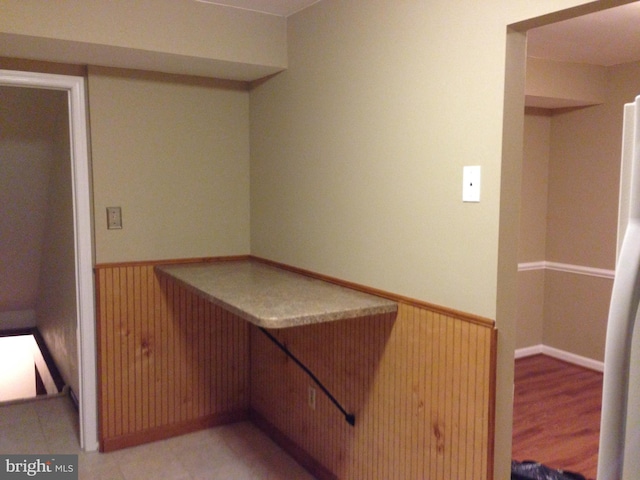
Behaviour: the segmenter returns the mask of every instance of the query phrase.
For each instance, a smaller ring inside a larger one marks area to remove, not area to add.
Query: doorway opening
[[[545,378],[551,379],[555,370],[585,372],[590,379],[584,389],[575,384],[580,393],[590,393],[589,402],[600,405],[607,318],[615,265],[623,107],[639,93],[640,58],[629,50],[625,37],[629,24],[639,21],[640,3],[636,2],[539,27],[533,19],[528,26],[519,25],[515,30],[527,33],[527,78],[524,123],[524,146],[522,178],[518,286],[518,319],[516,325],[516,382],[523,377],[537,355],[543,370],[528,374],[544,385]],[[599,428],[599,405],[597,414],[568,416],[571,429],[565,438],[560,438],[555,423],[551,429],[542,416],[553,415],[554,403],[562,394],[557,386],[555,393],[549,393],[547,410],[532,412],[529,418],[515,411],[513,433],[514,451],[522,452],[522,431],[538,432],[527,457],[546,462],[536,455],[535,444],[541,445],[540,452],[554,442],[572,456],[588,443],[581,465],[590,465],[581,473],[593,478],[597,464]],[[600,27],[608,31],[604,49]],[[565,373],[565,383],[570,383],[571,373]],[[553,467],[571,469],[571,463]],[[519,424],[524,417],[528,425]]]
[[[73,224],[73,242],[75,250],[74,285],[76,296],[75,308],[76,316],[77,359],[79,383],[77,394],[78,398],[81,447],[88,452],[98,450],[97,419],[95,320],[94,286],[93,277],[93,253],[91,219],[90,174],[88,152],[87,118],[85,92],[85,82],[84,77],[5,70],[0,70],[0,86],[55,90],[67,93],[69,133],[69,149],[71,168]]]

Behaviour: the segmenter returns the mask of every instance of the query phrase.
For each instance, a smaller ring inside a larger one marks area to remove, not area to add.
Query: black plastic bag
[[[529,461],[520,462],[512,461],[511,468],[511,480],[586,480],[584,476],[574,472],[553,469],[537,462]]]

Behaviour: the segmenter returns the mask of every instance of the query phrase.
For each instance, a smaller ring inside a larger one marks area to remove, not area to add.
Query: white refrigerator
[[[640,334],[635,327],[640,301],[640,95],[634,102],[624,106],[624,126],[623,131],[616,271],[609,312],[605,352],[603,396],[597,480],[640,480]]]

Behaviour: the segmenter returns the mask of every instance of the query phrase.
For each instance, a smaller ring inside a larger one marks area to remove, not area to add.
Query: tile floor
[[[79,454],[79,478],[89,480],[203,480],[207,479],[234,480],[278,480],[312,480],[314,478],[252,424],[245,422],[218,427],[136,447],[109,453],[81,452],[78,441],[78,417],[70,401],[66,396],[0,407],[0,454]]]

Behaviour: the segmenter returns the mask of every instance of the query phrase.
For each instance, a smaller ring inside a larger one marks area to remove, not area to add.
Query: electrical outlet
[[[314,410],[316,409],[316,390],[314,387],[310,386],[308,388],[308,404],[311,409]]]

